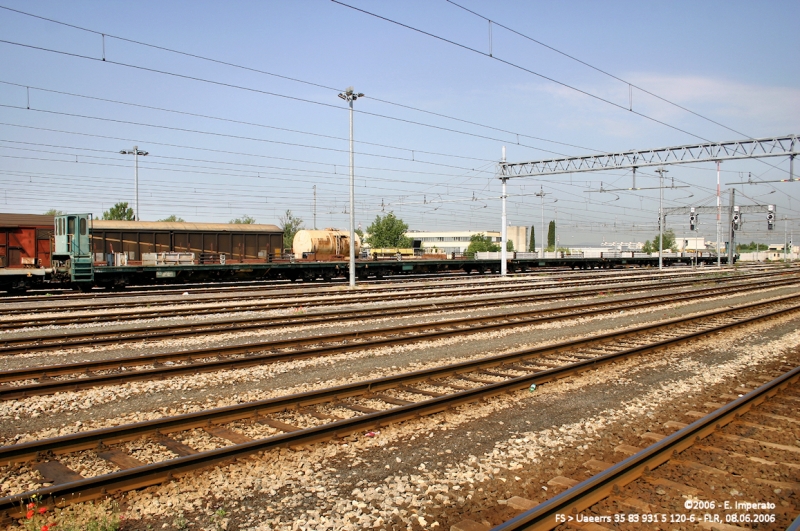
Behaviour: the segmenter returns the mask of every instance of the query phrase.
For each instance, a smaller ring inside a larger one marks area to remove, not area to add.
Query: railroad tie
[[[451,524],[450,531],[489,531],[491,528],[491,526],[476,522],[472,520],[467,519],[452,525]]]
[[[356,412],[361,413],[367,414],[379,412],[380,410],[354,404],[342,401],[339,401],[332,404],[338,407],[349,409]]]
[[[125,469],[134,468],[145,465],[145,463],[118,449],[112,449],[105,451],[97,452],[97,456],[117,466],[121,469]]]
[[[595,471],[600,472],[609,468],[614,465],[612,463],[606,462],[594,459],[591,459],[583,463],[583,466],[591,470]]]
[[[235,444],[242,444],[253,441],[253,439],[243,434],[220,426],[211,426],[203,428],[206,432],[212,435],[229,441]]]
[[[654,432],[646,432],[640,436],[641,438],[654,441],[654,442],[658,442],[666,437],[666,435]]]
[[[621,444],[614,448],[614,451],[617,452],[622,453],[626,455],[633,455],[643,450],[643,448],[625,444]]]
[[[401,406],[409,405],[415,403],[415,402],[405,400],[393,397],[388,395],[382,394],[376,394],[370,397],[374,398],[390,404]]]
[[[255,422],[265,425],[269,426],[276,429],[287,433],[296,431],[300,431],[302,428],[297,427],[284,422],[272,419],[266,418],[260,418]]]
[[[527,511],[532,509],[538,505],[537,503],[531,500],[517,496],[514,496],[507,500],[507,506],[518,511]]]
[[[413,394],[417,394],[423,396],[438,397],[446,396],[446,394],[417,388],[408,386],[402,386],[397,389]]]
[[[669,421],[664,424],[664,428],[665,427],[669,429],[678,430],[685,428],[688,424],[680,422],[674,421]]]
[[[164,435],[161,435],[157,440],[158,443],[180,456],[184,456],[193,455],[198,453],[198,451],[176,440],[171,438]]]
[[[300,409],[299,413],[310,416],[319,420],[328,421],[334,421],[343,420],[343,417],[336,416],[324,413],[311,409]]]
[[[579,481],[568,477],[562,476],[556,476],[548,481],[547,484],[551,486],[555,486],[562,487],[568,489],[573,487],[579,483]]]
[[[81,480],[85,478],[58,461],[46,461],[33,466],[42,476],[44,480],[43,483],[62,484]]]
[[[706,414],[701,412],[695,411],[687,411],[685,414],[690,417],[698,419],[703,418],[707,415]]]

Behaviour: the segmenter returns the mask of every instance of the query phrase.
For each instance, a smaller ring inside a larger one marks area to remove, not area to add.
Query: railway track
[[[776,502],[789,498],[781,493],[800,490],[800,483],[783,479],[776,480],[774,472],[784,470],[796,471],[791,475],[798,477],[797,457],[800,451],[794,435],[800,422],[797,413],[800,402],[800,367],[795,367],[767,383],[751,382],[757,389],[737,389],[742,395],[721,397],[727,404],[707,403],[703,406],[714,411],[707,413],[688,410],[689,424],[682,418],[667,423],[657,431],[673,430],[669,436],[653,431],[650,438],[659,441],[646,448],[619,448],[624,453],[633,455],[599,473],[493,529],[499,531],[567,529],[571,522],[578,524],[593,523],[599,529],[637,529],[659,526],[698,526],[702,529],[787,529],[796,513]]]
[[[563,320],[660,305],[708,299],[712,295],[720,296],[741,291],[744,286],[738,285],[725,288],[715,288],[687,293],[665,293],[545,309],[533,309],[493,315],[446,320],[281,340],[269,339],[246,344],[171,352],[2,371],[0,377],[0,400],[9,400],[31,396],[120,384],[131,381],[154,380],[195,373],[237,369],[273,363],[331,355],[391,345],[406,344]],[[153,339],[156,335],[133,335],[127,338],[112,334],[91,334],[73,338],[72,343],[25,344],[0,347],[0,354],[15,354],[73,347]],[[783,281],[745,286],[751,290],[795,282]],[[771,299],[777,303],[800,299],[800,294]],[[265,328],[270,325],[249,323],[242,328]],[[330,321],[333,317],[322,315],[313,319],[318,322]],[[286,326],[293,318],[289,318],[273,326]],[[400,314],[417,311],[407,308],[397,310]],[[294,318],[296,324],[309,324],[306,320]],[[166,337],[176,337],[182,334],[166,332]],[[353,319],[364,318],[360,310]],[[182,335],[199,333],[193,330]]]
[[[62,505],[164,482],[182,474],[269,449],[306,444],[432,414],[492,396],[524,389],[630,357],[677,345],[723,331],[800,311],[797,296],[722,309],[687,318],[674,319],[575,341],[571,341],[386,377],[275,398],[30,442],[0,448],[0,461],[5,467],[4,474],[20,474],[18,463],[39,471],[51,485],[32,491],[14,494],[0,499],[0,510],[7,516],[19,515],[23,503],[34,495],[48,504]],[[76,454],[107,464],[111,472],[84,479],[61,462],[59,456]],[[145,444],[159,445],[171,458],[149,463],[137,459],[136,449]],[[191,447],[192,441],[203,438],[217,442],[215,449],[201,451]]]
[[[141,302],[131,304],[137,309],[118,311],[110,311],[119,306],[83,307],[84,311],[105,310],[99,314],[63,315],[34,317],[35,313],[49,313],[71,309],[54,307],[31,310],[19,310],[24,316],[0,321],[0,330],[9,330],[56,325],[86,324],[112,321],[131,321],[145,319],[208,315],[237,312],[283,310],[302,306],[319,307],[376,302],[384,302],[388,299],[395,300],[433,298],[456,296],[503,294],[512,289],[523,290],[545,290],[553,288],[552,284],[548,285],[540,281],[535,283],[513,284],[509,283],[440,289],[407,290],[402,292],[384,291],[377,293],[362,293],[355,295],[333,295],[329,294],[297,300],[295,294],[288,294],[266,301],[252,300],[251,296],[245,304],[219,304],[223,299],[205,300],[216,305],[205,307],[182,307],[190,303],[183,303],[181,307],[156,309],[142,308]],[[654,282],[647,282],[647,278],[637,279],[641,284],[630,285],[626,283],[629,279],[621,278],[602,284],[602,287],[580,288],[588,282],[558,282],[559,293],[536,294],[537,300],[551,300],[557,298],[592,295],[602,292],[606,293],[629,292],[637,290],[657,288],[668,285],[671,289],[706,282],[723,283],[733,281],[787,276],[797,278],[798,272],[782,272],[681,280],[660,279]],[[174,301],[154,305],[175,305]]]
[[[131,297],[119,296],[120,300],[108,301],[91,298],[71,301],[67,304],[52,298],[31,302],[43,302],[47,304],[20,307],[20,304],[28,301],[11,300],[6,302],[15,304],[12,308],[2,308],[7,315],[29,311],[40,312],[49,310],[80,309],[96,309],[103,310],[148,305],[186,304],[200,302],[232,302],[252,299],[256,296],[267,294],[272,297],[296,297],[298,290],[290,286],[280,286],[273,289],[248,290],[244,293],[224,293],[212,288],[200,293],[186,295],[186,290],[179,290],[174,294],[176,298],[141,301],[141,299],[127,300]],[[475,278],[467,280],[444,280],[436,282],[422,281],[433,285],[418,286],[414,283],[372,284],[358,287],[358,293],[377,293],[400,292],[416,288],[424,289],[439,288],[445,289],[476,288],[481,286],[494,287],[512,284],[539,284],[554,279],[538,274],[527,274],[499,283],[497,278]],[[610,278],[616,281],[625,281],[652,280],[654,276],[652,271],[641,271],[618,273],[601,272],[588,275],[570,275],[559,273],[559,282],[567,283],[572,282],[576,285],[595,283],[599,280]],[[720,277],[720,271],[680,271],[661,272],[656,278],[671,279],[683,277]],[[315,285],[301,287],[304,293],[330,294],[330,287]],[[342,285],[331,286],[337,294],[345,296],[349,294],[341,291]],[[723,270],[722,275],[732,275],[741,274],[733,270]],[[773,268],[769,271],[778,274],[785,270]],[[764,270],[747,275],[770,274]],[[157,296],[166,295],[157,292]]]
[[[272,316],[262,318],[247,316],[184,325],[172,324],[114,330],[110,332],[77,330],[26,336],[21,338],[10,338],[0,341],[0,355],[10,355],[47,350],[91,346],[157,339],[172,339],[200,334],[216,334],[295,326],[304,326],[321,323],[355,321],[360,323],[369,319],[412,316],[427,312],[437,313],[458,310],[483,309],[514,304],[529,304],[562,299],[561,295],[522,294],[463,301],[408,304],[401,307],[362,310],[358,309],[327,311],[309,314]],[[735,293],[744,289],[751,290],[769,289],[799,283],[797,278],[783,278],[776,280],[767,280],[756,282],[736,282],[731,285],[725,285],[682,292],[626,298],[620,301],[572,305],[564,309],[506,313],[504,317],[544,315],[566,311],[571,312],[592,309],[621,309],[647,306],[653,303],[679,302]]]
[[[55,289],[43,294],[0,296],[0,304],[39,301],[91,300],[135,296],[162,295],[181,295],[187,291],[193,295],[207,293],[213,294],[228,291],[255,292],[284,289],[306,290],[311,286],[318,288],[340,287],[347,279],[336,282],[293,283],[287,280],[248,282],[235,282],[207,284],[158,285],[127,288],[121,291],[95,291],[86,293],[63,289]],[[479,276],[469,276],[464,272],[454,273],[450,272],[436,275],[406,275],[389,277],[379,280],[360,281],[360,286],[378,286],[394,282],[401,282],[405,284],[421,282],[444,281],[455,279],[469,278],[474,282],[482,278],[494,278],[500,275],[488,273]],[[521,278],[551,273],[568,276],[598,277],[621,274],[619,270],[613,272],[601,270],[595,271],[576,271],[569,268],[539,268],[533,271],[510,273],[512,277]],[[625,270],[624,275],[650,275],[651,271],[645,270]],[[746,270],[771,270],[777,266],[746,267]],[[723,271],[731,271],[727,267]]]

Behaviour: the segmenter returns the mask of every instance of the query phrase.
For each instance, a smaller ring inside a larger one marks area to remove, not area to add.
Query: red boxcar
[[[53,216],[29,214],[16,214],[0,213],[0,268],[13,269],[36,268],[50,268],[50,261],[51,238],[53,231]]]

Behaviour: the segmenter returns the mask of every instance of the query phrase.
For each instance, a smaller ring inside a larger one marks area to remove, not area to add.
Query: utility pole
[[[138,156],[146,156],[150,154],[146,151],[138,150],[138,146],[134,146],[132,150],[121,150],[119,154],[124,154],[128,155],[133,154],[135,159],[135,194],[134,213],[135,221],[140,221],[139,212],[139,204],[138,167]]]
[[[313,185],[313,227],[315,231],[317,229],[316,220],[316,198],[317,200],[316,191],[316,185]]]
[[[541,224],[542,230],[540,238],[543,238],[541,246],[542,252],[541,256],[538,258],[544,258],[545,248],[545,242],[547,238],[544,228],[543,203],[545,195],[549,195],[543,192],[542,186],[540,184],[540,192],[534,194],[535,196],[539,196],[541,199]]]
[[[717,202],[717,239],[716,246],[717,258],[717,262],[718,268],[721,267],[721,249],[720,244],[721,222],[721,208],[720,185],[720,160],[716,161],[717,167],[717,194],[716,198]]]
[[[659,271],[663,270],[663,259],[662,255],[663,249],[663,227],[664,223],[663,206],[663,174],[669,172],[662,167],[655,171],[660,175],[659,188],[660,195],[659,202],[659,255],[658,253],[659,261]]]
[[[787,240],[788,234],[787,228],[788,226],[788,221],[786,216],[784,216],[784,224],[785,228],[784,241],[784,260],[782,261],[786,262],[787,260],[787,250],[788,238]]]
[[[355,262],[355,231],[354,200],[354,168],[353,111],[353,102],[359,97],[364,97],[363,93],[355,93],[353,87],[348,87],[344,93],[338,94],[338,97],[348,102],[349,106],[349,152],[350,172],[349,189],[350,211],[350,222],[349,277],[349,284],[351,288],[355,286],[355,276],[356,271]]]
[[[501,197],[502,201],[501,230],[501,276],[504,277],[507,275],[507,212],[506,208],[507,188],[507,178],[502,178],[502,190]],[[505,145],[502,148],[502,163],[506,163]]]
[[[735,200],[735,188],[730,188],[729,211],[729,242],[727,252],[727,258],[728,256],[727,265],[729,266],[733,264],[733,259],[735,252],[735,233],[733,219]]]

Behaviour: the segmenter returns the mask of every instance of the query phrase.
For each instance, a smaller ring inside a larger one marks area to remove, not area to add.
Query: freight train
[[[124,286],[198,282],[273,280],[328,280],[349,275],[349,233],[334,230],[301,232],[295,240],[296,253],[284,254],[283,249],[283,232],[276,225],[212,224],[94,220],[91,214],[73,214],[54,216],[0,214],[0,290],[19,293],[35,287],[58,286],[89,290],[95,287],[118,289]],[[356,277],[363,279],[405,274],[426,274],[462,271],[468,273],[500,272],[499,253],[476,258],[441,255],[407,256],[400,253],[388,255],[384,260],[378,253],[371,253],[369,257],[356,260]],[[658,259],[647,254],[610,252],[594,257],[561,254],[555,257],[540,258],[534,253],[509,253],[508,272],[528,271],[538,267],[566,267],[583,269],[657,265]],[[717,257],[669,254],[663,260],[665,265],[714,264]]]

